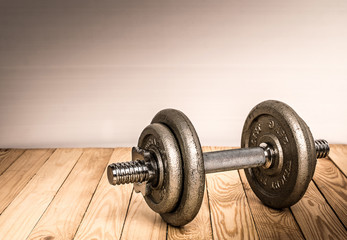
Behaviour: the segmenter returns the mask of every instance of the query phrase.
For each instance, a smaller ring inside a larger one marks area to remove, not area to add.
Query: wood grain
[[[26,150],[0,177],[0,213],[2,213],[11,202],[25,186],[28,182],[36,173],[49,157],[50,157],[54,150],[52,149],[41,149],[39,150]]]
[[[333,160],[333,161],[344,174],[346,177],[347,175],[347,145],[345,144],[340,144],[338,145],[331,145],[330,147],[331,149],[329,154],[329,158]]]
[[[239,172],[252,214],[258,234],[260,239],[304,239],[298,226],[294,218],[289,209],[277,210],[266,207],[256,196],[248,184],[247,179],[245,175],[244,170],[240,170]]]
[[[82,149],[57,149],[39,170],[35,176],[30,180],[26,186],[11,203],[6,209],[0,217],[0,235],[2,240],[9,239],[9,240],[16,239],[26,239],[52,200],[58,190],[68,175],[82,153]]]
[[[317,239],[315,240],[324,239],[347,239],[347,231],[329,206],[313,182],[311,182],[303,198],[296,204],[291,207],[291,209],[306,239]]]
[[[25,150],[23,149],[0,149],[0,175],[16,160],[17,160],[19,156],[23,154]]]
[[[42,216],[38,223],[30,234],[29,239],[72,239],[74,236],[91,199],[113,151],[112,149],[88,149],[83,152],[81,157],[54,198],[50,205]]]
[[[258,239],[258,235],[250,211],[246,197],[237,171],[228,171],[230,172],[210,174],[207,175],[207,182],[212,220],[213,234],[216,239]]]
[[[148,206],[143,198],[142,194],[133,192],[127,215],[122,234],[121,239],[127,240],[134,239],[159,239],[166,239],[166,234],[167,224],[161,219],[160,215],[154,212]]]
[[[91,239],[95,240],[100,239],[119,239],[121,235],[122,230],[128,208],[133,186],[132,184],[115,186],[110,185],[107,178],[107,172],[105,170],[97,189],[74,239]],[[113,153],[109,163],[131,161],[131,148],[116,148]]]
[[[213,235],[215,239],[258,239],[258,237],[252,217],[239,175],[237,171],[231,171],[227,172],[210,174],[206,175],[212,224],[213,230]],[[211,147],[209,148],[205,147],[204,152],[225,150],[230,148],[222,147]]]
[[[334,210],[337,215],[346,228],[347,226],[347,179],[336,167],[330,160],[326,159],[318,159],[316,168],[315,173],[313,179],[319,189],[322,193],[329,204]]]
[[[212,231],[210,215],[209,207],[209,203],[206,189],[205,189],[203,201],[200,210],[195,218],[191,222],[186,225],[179,228],[168,225],[168,239],[212,239]]]
[[[0,206],[5,206],[0,217],[0,239],[6,239],[147,239],[305,239],[347,239],[346,223],[347,219],[347,178],[342,172],[347,145],[333,145],[330,159],[319,159],[317,165],[315,174],[304,197],[290,209],[280,211],[271,209],[262,204],[250,188],[243,171],[233,171],[206,175],[206,189],[201,209],[196,218],[184,227],[176,228],[169,226],[155,213],[149,208],[141,195],[132,191],[132,185],[112,186],[108,183],[105,170],[108,163],[131,160],[130,148],[102,149],[48,149],[16,151],[11,157],[12,150],[0,150],[0,160],[10,158],[7,169],[0,176]],[[205,147],[204,151],[229,149],[226,147]],[[337,161],[342,161],[342,165],[338,165]]]

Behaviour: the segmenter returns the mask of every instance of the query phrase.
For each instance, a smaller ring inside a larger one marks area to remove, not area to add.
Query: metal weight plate
[[[185,114],[178,110],[172,109],[166,109],[161,111],[153,118],[152,123],[158,123],[165,124],[173,133],[179,144],[179,146],[183,163],[183,190],[179,204],[172,212],[161,214],[162,218],[168,223],[174,226],[181,226],[191,222],[197,214],[202,203],[205,183],[205,175],[203,157],[199,139],[193,125]]]
[[[277,101],[269,100],[261,103],[254,107],[249,114],[245,122],[243,129],[241,143],[241,147],[253,147],[258,146],[262,143],[266,143],[272,146],[275,154],[270,168],[265,168],[261,167],[245,169],[245,174],[252,189],[259,199],[266,205],[278,209],[288,207],[294,204],[302,198],[312,178],[316,166],[315,147],[312,135],[306,124],[293,109],[284,103]]]
[[[145,200],[151,209],[158,213],[163,213],[172,211],[176,206],[178,204],[182,189],[183,178],[182,177],[182,162],[178,145],[174,136],[171,132],[165,125],[154,123],[146,127],[141,134],[138,141],[138,147],[148,151],[155,157],[159,173],[159,178],[155,187],[148,183],[148,193],[144,196]]]

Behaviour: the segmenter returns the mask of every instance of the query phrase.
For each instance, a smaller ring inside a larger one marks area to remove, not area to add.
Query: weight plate
[[[179,204],[172,212],[161,214],[162,218],[168,223],[174,226],[182,226],[194,219],[198,212],[202,203],[205,183],[205,175],[203,157],[199,139],[193,125],[185,114],[178,110],[172,109],[166,109],[161,111],[153,118],[152,123],[158,123],[165,124],[173,133],[179,144],[179,147],[183,163],[183,189]]]
[[[294,204],[302,198],[312,178],[316,166],[315,147],[312,135],[306,124],[293,109],[284,103],[277,101],[269,100],[261,103],[254,107],[249,114],[245,122],[243,129],[241,143],[241,148],[258,146],[264,142],[272,146],[275,154],[271,167],[266,169],[262,167],[245,169],[245,173],[252,189],[261,201],[266,205],[278,209],[288,207]]]
[[[182,175],[182,163],[179,148],[175,138],[171,132],[165,125],[154,123],[146,127],[141,134],[138,141],[138,147],[148,151],[156,158],[156,163],[158,168],[159,176],[158,182],[156,186],[150,185],[148,193],[144,196],[145,200],[151,209],[158,213],[163,213],[172,211],[176,206],[178,204],[182,189],[182,184],[183,180]]]

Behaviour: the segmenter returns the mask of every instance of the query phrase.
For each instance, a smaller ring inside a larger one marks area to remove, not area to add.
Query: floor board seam
[[[17,197],[25,188],[30,181],[37,175],[37,173],[48,160],[54,153],[57,149],[54,149],[54,150],[47,158],[43,163],[31,177],[25,184],[21,190],[14,196],[12,200],[2,211],[1,213],[0,211],[0,216],[8,207]],[[48,148],[47,150],[49,150]]]
[[[84,212],[80,222],[77,227],[75,232],[72,238],[73,239],[75,239],[77,233],[81,225],[81,223],[82,223],[86,213],[88,211],[90,204],[91,203],[94,196],[99,186],[105,171],[115,150],[116,149],[113,149],[111,155],[110,153],[110,157],[107,162],[105,168],[104,166],[104,171],[102,173],[100,177],[97,185],[95,189],[94,190],[92,195]]]
[[[134,189],[133,188],[131,195],[129,199],[129,202],[126,212],[123,224],[121,231],[121,233],[119,239],[119,240],[123,239],[122,238],[123,233],[125,224],[128,214],[132,198],[132,197],[134,193]]]
[[[342,171],[342,170],[335,162],[329,155],[326,159],[330,160],[339,171],[347,178],[346,173],[345,175],[344,171]]]
[[[0,176],[7,171],[8,167],[9,169],[21,156],[28,150],[24,150],[10,165],[5,169],[4,169],[2,173],[0,173]]]
[[[50,206],[51,204],[54,200],[56,196],[59,192],[62,187],[68,178],[78,162],[79,162],[83,154],[83,152],[82,152],[73,166],[64,180],[54,195],[52,199],[46,208],[43,212],[38,220],[26,238],[27,240],[29,236],[30,236],[32,232],[40,221],[42,217]]]
[[[316,182],[312,179],[312,181],[320,193],[323,197],[325,201],[331,209],[339,221],[341,222],[342,226],[344,226],[345,230],[347,230],[347,228],[339,217],[335,210],[334,209],[326,198],[322,191],[320,189]]]
[[[249,203],[249,200],[245,189],[244,184],[241,177],[240,172],[240,170],[237,170],[239,177],[239,178],[241,182],[242,187],[247,201],[247,204],[250,214],[251,215],[255,230],[256,230],[258,237],[258,239],[261,239],[256,223],[254,219],[253,213]]]
[[[207,197],[208,203],[209,213],[210,223],[211,229],[212,239],[214,240],[214,234],[212,222],[212,216],[210,203],[210,199],[208,187],[208,182],[206,177],[205,183],[206,185]]]
[[[292,211],[291,207],[288,208],[295,222],[298,227],[298,229],[299,229],[301,234],[303,238],[303,239],[307,239],[306,236],[305,236],[303,231],[294,214]]]

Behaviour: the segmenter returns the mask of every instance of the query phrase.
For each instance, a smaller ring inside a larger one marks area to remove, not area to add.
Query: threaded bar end
[[[320,158],[324,158],[328,156],[330,149],[329,145],[327,141],[322,139],[318,139],[320,140],[315,140],[315,144],[316,154],[317,159]]]
[[[147,166],[143,160],[138,160],[134,161],[125,162],[109,164],[107,172],[109,183],[113,185],[127,184],[131,183],[144,182],[149,180],[149,171]]]

